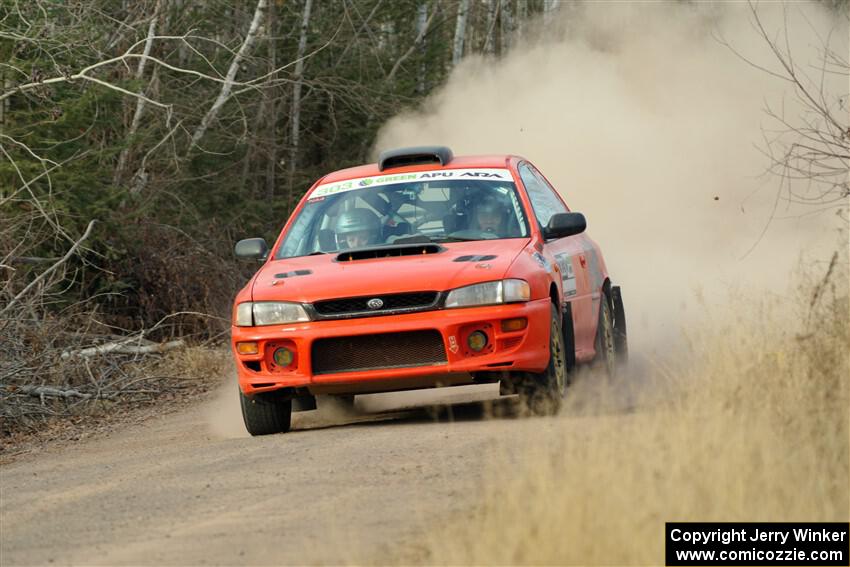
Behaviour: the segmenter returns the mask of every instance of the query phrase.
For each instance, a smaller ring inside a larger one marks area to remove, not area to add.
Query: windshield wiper
[[[432,242],[463,242],[485,240],[481,238],[462,237],[448,236],[440,239],[434,240]]]
[[[421,234],[407,235],[400,235],[392,239],[387,245],[422,244],[428,244],[434,242],[436,242],[426,235],[419,233]]]

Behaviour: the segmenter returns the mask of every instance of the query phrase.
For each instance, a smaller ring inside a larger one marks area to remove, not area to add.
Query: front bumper
[[[546,298],[524,303],[440,310],[366,318],[333,320],[257,327],[232,327],[231,345],[235,358],[240,388],[246,395],[286,388],[319,388],[333,385],[337,391],[344,391],[347,384],[354,386],[364,382],[385,383],[433,376],[436,384],[441,376],[488,371],[520,371],[543,372],[549,361],[550,300]],[[386,368],[315,374],[311,358],[312,343],[318,339],[416,331],[437,330],[442,338],[446,356],[444,363],[402,368]],[[491,346],[480,353],[474,353],[464,344],[471,330],[485,329]],[[272,364],[272,351],[282,345],[295,350],[295,362],[285,369]],[[502,320],[525,317],[528,322],[526,328],[518,331],[502,331]],[[249,355],[237,353],[236,344],[241,342],[257,342],[259,353]]]

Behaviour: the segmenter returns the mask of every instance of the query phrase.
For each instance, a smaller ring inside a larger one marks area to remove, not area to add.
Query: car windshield
[[[509,171],[504,169],[472,169],[468,170],[444,170],[411,174],[357,179],[319,186],[313,191],[288,231],[274,257],[278,259],[396,244],[434,243],[528,237],[528,224]]]

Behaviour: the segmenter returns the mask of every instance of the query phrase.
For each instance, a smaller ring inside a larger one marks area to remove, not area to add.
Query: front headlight
[[[507,279],[498,281],[477,284],[456,289],[449,292],[446,299],[446,308],[448,308],[530,301],[530,286],[526,281],[518,279]]]
[[[259,326],[309,321],[309,317],[301,304],[286,302],[247,302],[237,305],[236,320],[236,326]]]
[[[253,326],[253,319],[252,312],[253,302],[246,302],[237,305],[235,325],[238,326]]]

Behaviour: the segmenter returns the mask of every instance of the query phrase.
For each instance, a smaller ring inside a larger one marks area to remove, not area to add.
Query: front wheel
[[[289,431],[291,423],[292,399],[276,399],[269,397],[256,396],[249,398],[240,390],[239,394],[243,420],[249,433],[253,436],[281,433]]]
[[[567,356],[561,320],[557,308],[553,303],[550,314],[550,339],[549,343],[550,357],[548,367],[541,373],[524,372],[514,376],[514,386],[524,407],[531,413],[539,415],[547,415],[556,414],[560,408],[565,394],[568,381],[567,366]]]

